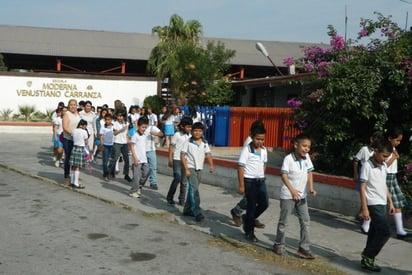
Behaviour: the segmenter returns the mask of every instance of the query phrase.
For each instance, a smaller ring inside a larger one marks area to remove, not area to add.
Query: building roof
[[[158,40],[157,36],[148,34],[85,30],[63,29],[0,25],[0,53],[18,54],[39,55],[63,57],[80,57],[95,58],[116,59],[147,60],[153,47],[157,44]],[[239,65],[266,66],[270,65],[269,61],[255,47],[257,41],[251,40],[242,40],[215,38],[202,38],[202,43],[205,44],[209,41],[219,41],[225,44],[225,47],[236,51],[236,56],[231,60],[232,65]],[[283,59],[290,56],[299,57],[303,55],[303,48],[317,44],[293,42],[259,41],[265,46],[271,58],[277,66],[283,66]],[[320,44],[325,47],[328,45]]]

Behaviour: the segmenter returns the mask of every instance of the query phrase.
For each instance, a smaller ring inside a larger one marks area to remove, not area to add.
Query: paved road
[[[288,274],[287,271],[273,265],[263,264],[235,253],[208,244],[210,236],[180,225],[171,223],[167,220],[146,217],[139,213],[116,207],[92,198],[0,168],[0,218],[1,222],[0,231],[1,240],[0,267],[0,274],[276,274]]]

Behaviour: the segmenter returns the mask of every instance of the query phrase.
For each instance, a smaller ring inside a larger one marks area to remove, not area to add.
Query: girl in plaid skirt
[[[85,147],[87,143],[88,137],[89,139],[89,134],[87,130],[87,121],[81,119],[77,126],[77,128],[73,130],[72,134],[73,140],[74,145],[71,153],[69,162],[72,168],[70,176],[71,180],[71,186],[75,188],[82,189],[85,187],[79,184],[80,167],[85,167],[86,163],[85,158]]]
[[[397,179],[398,165],[398,161],[399,155],[395,148],[399,145],[402,140],[403,136],[403,132],[400,128],[394,127],[386,132],[385,136],[391,143],[394,148],[393,152],[386,162],[387,164],[387,178],[386,182],[395,208],[395,212],[394,217],[396,228],[397,237],[400,239],[407,237],[408,233],[404,229],[403,225],[402,212],[402,208],[406,206],[406,200],[399,186]]]

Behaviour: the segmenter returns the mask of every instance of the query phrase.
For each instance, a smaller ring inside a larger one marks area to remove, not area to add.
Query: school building
[[[4,58],[4,62],[10,71],[22,73],[48,74],[72,77],[85,77],[119,79],[142,77],[146,79],[153,79],[153,75],[149,75],[146,70],[147,61],[152,49],[158,42],[157,36],[149,34],[68,29],[61,29],[19,26],[0,25],[0,52]],[[221,41],[227,49],[236,50],[236,55],[231,61],[231,67],[227,73],[236,92],[236,106],[259,107],[286,107],[286,101],[301,92],[305,85],[305,81],[300,81],[300,84],[289,85],[290,80],[306,80],[307,74],[290,74],[290,70],[283,63],[284,59],[291,56],[298,58],[303,56],[303,48],[315,45],[327,48],[324,44],[289,42],[242,40],[218,38],[202,38],[202,42],[206,45],[207,41]],[[269,56],[264,56],[257,48],[257,42],[261,42]],[[162,86],[159,82],[157,93],[161,96]]]

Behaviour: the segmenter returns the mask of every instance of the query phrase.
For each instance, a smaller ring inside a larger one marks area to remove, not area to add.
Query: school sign
[[[81,75],[30,73],[20,73],[16,74],[4,73],[0,73],[0,90],[2,96],[0,102],[0,112],[6,109],[12,109],[14,114],[18,113],[19,107],[25,105],[34,106],[37,111],[44,112],[47,110],[56,108],[58,102],[62,101],[66,104],[70,99],[83,100],[90,100],[94,106],[100,106],[107,103],[110,107],[114,107],[114,100],[121,100],[128,107],[131,105],[143,105],[144,99],[148,96],[158,95],[158,81],[150,77],[111,77],[87,75]]]

